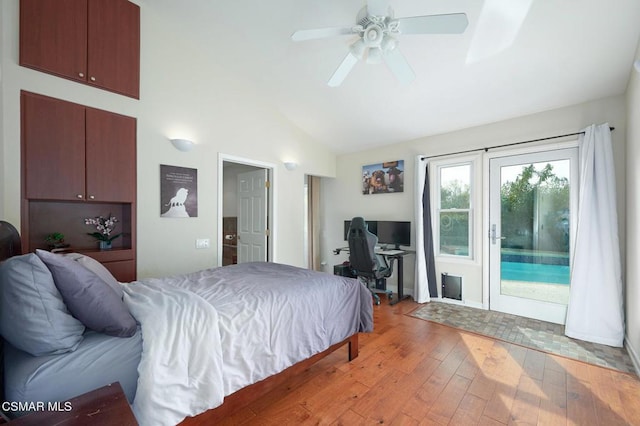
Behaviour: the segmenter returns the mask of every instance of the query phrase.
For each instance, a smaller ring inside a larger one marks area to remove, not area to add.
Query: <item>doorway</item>
[[[222,266],[238,263],[243,263],[255,261],[272,261],[274,256],[273,249],[273,240],[275,236],[273,222],[274,216],[273,212],[274,168],[271,164],[220,154],[219,159],[218,214],[218,264]]]
[[[577,148],[570,148],[493,158],[489,160],[489,273],[490,309],[560,324],[565,323],[569,292],[571,254],[577,215],[578,175]]]

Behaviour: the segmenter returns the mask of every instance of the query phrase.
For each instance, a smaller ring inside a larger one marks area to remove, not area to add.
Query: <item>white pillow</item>
[[[96,260],[88,256],[77,253],[67,253],[63,255],[75,261],[98,276],[113,289],[122,301],[124,293],[120,283],[113,276],[106,267]]]

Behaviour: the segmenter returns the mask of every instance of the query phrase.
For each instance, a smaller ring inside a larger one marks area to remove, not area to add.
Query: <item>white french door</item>
[[[489,160],[489,259],[490,309],[564,325],[569,295],[570,267],[573,239],[577,215],[578,156],[577,148],[570,148],[493,158]]]

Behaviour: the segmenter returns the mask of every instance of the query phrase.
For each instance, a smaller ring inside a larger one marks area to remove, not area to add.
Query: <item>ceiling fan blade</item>
[[[341,85],[341,84],[354,66],[358,62],[358,58],[349,52],[329,80],[327,84],[331,87],[336,87]]]
[[[400,34],[459,34],[464,32],[468,25],[468,20],[465,13],[456,13],[454,14],[430,15],[402,18],[398,18]]]
[[[367,11],[369,15],[378,16],[387,16],[389,9],[389,4],[388,0],[367,0]]]
[[[305,30],[301,30],[294,32],[291,36],[292,41],[301,41],[324,38],[335,36],[348,35],[354,34],[353,27],[331,27],[327,28],[323,28]]]
[[[415,79],[415,74],[403,55],[398,48],[396,48],[384,53],[383,58],[389,68],[399,81],[403,84],[407,84]]]

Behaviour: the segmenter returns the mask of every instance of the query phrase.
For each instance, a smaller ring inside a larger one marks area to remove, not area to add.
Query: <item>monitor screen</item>
[[[411,222],[407,221],[368,221],[367,219],[368,230],[372,233],[377,235],[379,244],[392,244],[396,246],[411,246]],[[351,220],[344,220],[344,240],[347,241],[348,237],[348,232]]]
[[[407,221],[377,221],[377,235],[379,244],[393,244],[397,249],[400,246],[411,246],[411,222]]]

